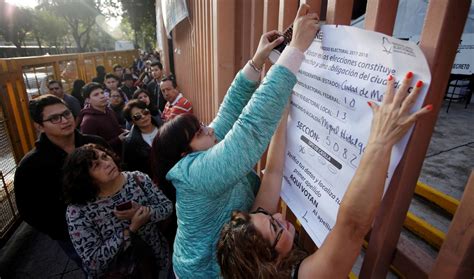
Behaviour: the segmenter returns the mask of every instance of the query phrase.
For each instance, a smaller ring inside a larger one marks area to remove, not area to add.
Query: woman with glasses
[[[276,64],[272,66],[262,83],[258,83],[261,68],[273,48],[283,42],[283,38],[276,30],[263,34],[256,52],[253,57],[236,76],[225,97],[216,117],[208,127],[202,125],[196,117],[190,114],[179,115],[164,124],[160,129],[154,141],[152,150],[159,186],[172,184],[176,190],[176,211],[178,219],[178,228],[174,244],[173,267],[178,278],[219,278],[220,272],[215,255],[218,236],[223,224],[227,221],[233,209],[250,210],[259,186],[258,176],[254,173],[253,168],[265,150],[276,127],[296,81],[295,74],[299,68],[304,57],[303,53],[309,46],[314,38],[319,27],[317,15],[309,12],[309,6],[302,4],[295,21],[292,41],[282,54]]]
[[[101,146],[93,144],[87,144],[77,149],[69,155],[64,165],[64,191],[68,204],[66,216],[70,237],[75,249],[81,258],[88,278],[168,278],[170,263],[170,255],[167,241],[158,229],[158,222],[169,217],[172,211],[172,204],[145,173],[137,172],[121,172],[118,157],[111,151]],[[133,252],[131,256],[127,254],[130,248]]]
[[[151,113],[144,102],[137,100],[130,100],[125,106],[123,113],[128,122],[132,124],[131,132],[123,142],[123,155],[122,157],[125,169],[131,171],[137,170],[145,173],[151,176],[150,159],[150,155],[152,142],[158,131],[158,128],[163,124],[160,118],[158,123],[156,119],[151,117]]]
[[[120,126],[124,129],[126,128],[126,120],[124,116],[123,110],[125,105],[125,101],[124,94],[121,90],[110,91],[110,107],[114,112],[118,122]]]
[[[341,202],[335,226],[317,252],[309,256],[300,249],[293,246],[296,229],[277,212],[281,188],[282,174],[284,165],[286,137],[286,117],[283,118],[271,144],[265,173],[262,184],[253,206],[253,212],[236,211],[232,213],[231,221],[223,227],[218,244],[217,257],[224,278],[347,278],[360,251],[364,238],[372,224],[383,193],[392,148],[414,124],[416,120],[430,111],[433,106],[429,105],[416,112],[410,111],[423,85],[423,81],[418,81],[408,96],[408,89],[412,82],[413,73],[409,72],[406,76],[398,92],[394,95],[394,78],[389,75],[387,91],[380,106],[373,102],[367,102],[373,111],[372,125],[367,147],[354,176]]]

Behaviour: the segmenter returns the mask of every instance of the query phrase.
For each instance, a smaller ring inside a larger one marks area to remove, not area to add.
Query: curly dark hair
[[[98,144],[87,144],[74,150],[68,157],[65,162],[63,169],[63,184],[66,203],[77,204],[85,204],[95,199],[99,190],[89,173],[89,170],[93,163],[93,161],[98,159],[97,150],[103,151],[112,158],[119,169],[120,169],[120,160],[114,152]]]
[[[278,254],[269,241],[265,239],[252,223],[250,214],[242,211],[233,211],[230,222],[223,226],[217,245],[217,258],[223,278],[245,279],[250,278],[268,279],[281,278],[291,278],[292,269],[306,257],[307,253],[298,248],[293,248],[289,254],[279,262],[278,259]]]

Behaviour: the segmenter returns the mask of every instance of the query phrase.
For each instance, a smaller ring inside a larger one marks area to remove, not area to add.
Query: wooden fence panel
[[[452,1],[430,1],[425,20],[425,25],[422,33],[420,46],[426,57],[431,70],[432,78],[425,104],[434,104],[433,112],[422,120],[416,125],[403,157],[393,177],[375,221],[364,263],[360,274],[360,278],[379,278],[384,277],[388,270],[400,233],[421,169],[434,127],[439,109],[442,103],[451,68],[468,13],[471,0],[454,0]]]
[[[398,0],[374,0],[369,2],[367,6],[365,20],[365,29],[384,33],[391,36],[393,32],[396,17],[398,6]]]
[[[17,162],[33,147],[37,136],[29,115],[28,108],[29,96],[27,95],[23,71],[27,68],[35,77],[38,73],[36,68],[42,68],[46,78],[45,82],[53,78],[58,80],[65,79],[69,79],[65,82],[71,82],[75,79],[81,78],[87,82],[91,80],[86,74],[85,64],[82,60],[88,60],[98,55],[115,57],[114,59],[123,59],[122,65],[128,65],[132,63],[134,58],[138,56],[136,50],[131,51],[116,51],[97,53],[70,54],[30,57],[23,57],[0,59],[1,70],[0,73],[0,82],[2,85],[0,92],[0,102],[4,109],[9,134]],[[70,79],[63,77],[64,71],[72,71],[68,75]],[[108,71],[113,70],[109,66]],[[38,91],[40,89],[37,83]]]
[[[351,19],[352,14],[353,0],[328,0],[327,12],[326,23],[332,24],[350,25]]]
[[[279,11],[278,31],[283,31],[291,25],[294,20],[295,17],[299,7],[299,1],[297,0],[280,0]]]
[[[433,263],[433,258],[420,262],[416,257],[423,257],[422,251],[416,250],[415,257],[405,254],[412,251],[404,239],[398,241],[401,230],[431,136],[442,101],[448,78],[459,40],[471,1],[467,0],[430,0],[420,45],[427,58],[432,74],[432,79],[426,102],[434,105],[433,113],[417,124],[404,156],[395,174],[376,219],[361,272],[360,278],[381,278],[385,277],[391,264],[406,265],[401,269],[404,273],[414,269],[421,276],[426,276]],[[203,13],[197,5],[198,1],[189,1],[191,20],[196,28],[185,32],[195,32],[193,40],[186,43],[194,45],[186,68],[181,68],[177,73],[179,77],[196,76],[189,79],[193,87],[203,89],[197,84],[210,82],[211,86],[203,86],[210,90],[202,93],[212,99],[212,106],[198,113],[199,117],[207,119],[213,118],[236,72],[250,59],[262,32],[276,28],[281,31],[285,30],[293,21],[300,3],[304,2],[310,4],[313,10],[326,13],[320,17],[326,19],[329,24],[350,24],[354,0],[268,0],[260,1],[215,0],[209,1],[210,6],[204,6],[204,11],[213,11],[209,14]],[[367,4],[365,28],[391,35],[393,31],[399,0],[369,0]],[[193,64],[202,54],[212,56],[203,60],[212,66],[204,69],[204,73],[196,73]],[[299,242],[312,249],[312,242],[302,229]],[[195,17],[210,16],[213,20],[204,24],[209,30],[197,24]],[[284,205],[282,212],[291,219],[296,219]],[[207,106],[208,97],[202,97],[198,105]],[[211,31],[211,36],[200,37],[200,32]],[[211,52],[203,52],[204,45]],[[194,74],[187,74],[190,70]]]
[[[434,267],[430,273],[430,278],[436,279],[453,278],[472,278],[474,274],[474,193],[474,171],[472,171],[464,191],[460,205],[451,223],[446,239],[443,244],[436,260]]]

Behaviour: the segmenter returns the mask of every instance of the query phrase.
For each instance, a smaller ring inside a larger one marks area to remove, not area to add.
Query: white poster
[[[298,81],[291,99],[291,107],[287,133],[287,146],[282,191],[281,196],[298,218],[317,246],[320,246],[334,225],[341,200],[366,148],[372,117],[372,112],[366,101],[381,102],[386,86],[387,75],[391,74],[395,77],[397,87],[407,72],[412,71],[414,75],[414,81],[421,79],[425,84],[413,109],[420,109],[431,80],[429,68],[425,58],[418,46],[411,42],[399,40],[386,35],[353,27],[327,25],[322,27],[321,31],[305,54],[305,59],[297,75]],[[394,171],[402,156],[411,131],[393,150],[385,188],[389,183]]]
[[[188,16],[188,12],[186,2],[186,0],[161,0],[163,21],[167,36],[170,38],[171,31],[173,30],[176,25]]]

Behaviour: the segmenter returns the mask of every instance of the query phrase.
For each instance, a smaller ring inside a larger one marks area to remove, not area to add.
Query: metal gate
[[[13,179],[16,168],[16,164],[13,151],[8,132],[6,120],[4,116],[2,108],[0,106],[0,243],[3,242],[6,235],[9,230],[19,219],[13,188]]]

